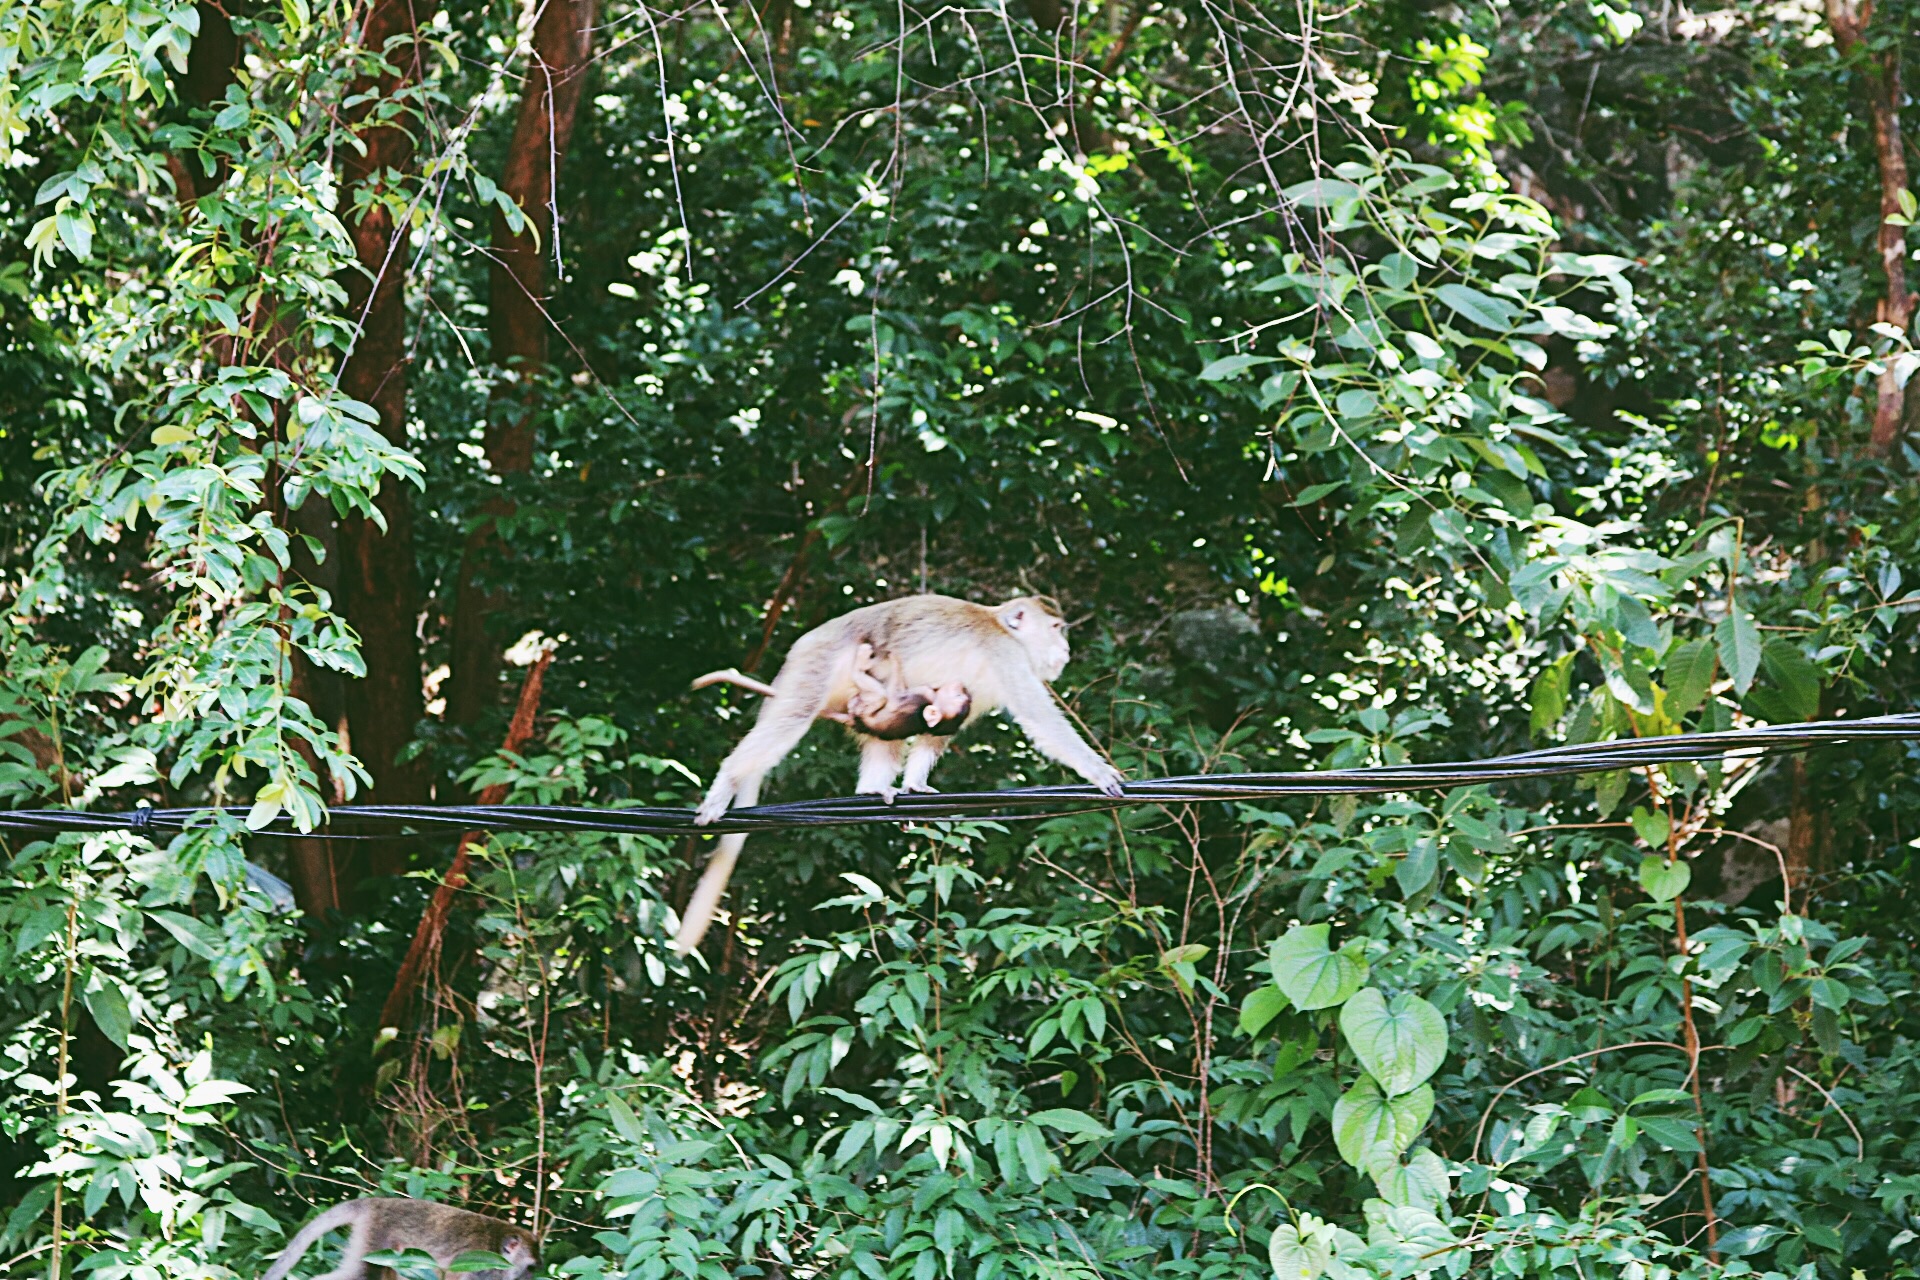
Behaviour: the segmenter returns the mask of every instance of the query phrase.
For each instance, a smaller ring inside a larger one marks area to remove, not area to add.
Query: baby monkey
[[[857,646],[850,675],[855,689],[844,710],[825,709],[819,717],[840,723],[869,738],[892,742],[930,734],[947,738],[957,732],[972,711],[972,699],[964,685],[950,681],[937,686],[905,686],[896,659],[877,657],[871,643],[863,642]],[[724,681],[770,697],[776,693],[774,687],[730,669],[706,674],[693,682],[693,689]]]
[[[342,1203],[313,1217],[290,1241],[263,1280],[282,1280],[300,1259],[324,1234],[344,1226],[352,1228],[338,1266],[319,1280],[365,1280],[370,1270],[367,1254],[412,1249],[429,1253],[443,1272],[465,1253],[493,1253],[509,1262],[509,1267],[462,1273],[461,1280],[521,1280],[539,1263],[533,1235],[522,1228],[484,1215],[432,1202],[405,1198],[371,1197]]]
[[[856,689],[844,712],[825,711],[823,717],[849,726],[870,737],[886,741],[899,741],[929,733],[945,737],[956,733],[971,712],[972,700],[964,685],[950,681],[937,686],[905,686],[897,659],[877,659],[872,644],[863,641],[856,649],[851,676]]]

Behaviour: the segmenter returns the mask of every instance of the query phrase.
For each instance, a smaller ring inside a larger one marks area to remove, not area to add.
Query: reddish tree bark
[[[1906,331],[1913,317],[1916,296],[1909,292],[1905,276],[1906,228],[1886,220],[1902,213],[1900,197],[1908,190],[1909,173],[1904,151],[1900,113],[1903,91],[1898,45],[1892,42],[1883,52],[1863,47],[1874,13],[1874,0],[1826,0],[1827,18],[1839,53],[1848,59],[1860,52],[1862,77],[1872,123],[1881,189],[1881,219],[1877,244],[1887,293],[1879,306],[1878,319]],[[1903,425],[1903,390],[1890,369],[1878,379],[1871,447],[1875,455],[1888,455],[1898,441]]]
[[[227,87],[234,82],[240,52],[238,40],[227,14],[210,0],[199,0],[195,7],[200,29],[189,50],[187,67],[176,86],[181,101],[194,107],[207,107],[223,98]],[[176,185],[177,198],[182,205],[190,203],[216,182],[217,178],[207,176],[199,163],[170,152],[167,163]]]
[[[468,882],[472,848],[485,838],[483,832],[475,831],[462,834],[452,863],[427,906],[380,1015],[379,1028],[398,1028],[409,1010],[427,970],[437,963],[447,922],[455,896]],[[541,654],[524,679],[516,710],[502,745],[502,752],[520,752],[530,740],[541,697],[544,675],[554,656],[550,648]],[[506,799],[507,787],[497,784],[483,789],[477,802],[482,805],[498,805]]]
[[[354,243],[359,270],[346,273],[347,314],[362,326],[340,376],[340,390],[376,408],[382,433],[398,444],[406,440],[406,228],[378,203],[356,212],[359,197],[384,193],[390,176],[410,174],[416,166],[413,120],[374,117],[378,105],[424,77],[424,52],[412,38],[439,7],[438,0],[367,0],[362,11],[361,47],[381,51],[397,72],[353,85],[352,95],[378,94],[350,115],[366,151],[342,148],[340,208]],[[353,748],[373,777],[370,800],[415,804],[429,798],[430,784],[424,761],[399,761],[425,711],[417,630],[420,606],[409,495],[404,485],[389,480],[376,497],[387,528],[356,514],[341,521],[340,607],[361,638],[366,677],[352,682],[344,695]],[[393,875],[404,868],[404,856],[396,846],[360,846],[341,860],[350,864],[366,859],[366,872]],[[351,883],[360,867],[342,868]]]
[[[555,186],[570,144],[590,60],[597,0],[546,0],[535,27],[528,70],[500,189],[516,201],[531,224],[516,235],[502,211],[493,212],[489,332],[493,361],[513,373],[518,384],[497,396],[484,443],[489,465],[495,475],[522,474],[531,468],[535,437],[532,399],[523,380],[537,375],[547,362],[551,323],[547,314],[548,264],[560,248]],[[456,585],[446,692],[448,719],[469,724],[492,702],[500,669],[501,638],[488,635],[485,621],[503,605],[502,593],[483,582],[505,553],[495,523],[512,510],[504,498],[488,504],[482,524],[469,536]]]

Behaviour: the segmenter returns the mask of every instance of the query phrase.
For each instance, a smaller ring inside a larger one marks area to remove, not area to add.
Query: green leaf
[[[29,913],[14,938],[14,953],[16,958],[26,955],[48,939],[65,930],[67,910],[64,906],[48,905],[36,909]]]
[[[1314,504],[1344,486],[1347,481],[1339,480],[1311,485],[1300,493],[1289,506],[1300,507]]]
[[[1451,1187],[1445,1164],[1431,1149],[1424,1148],[1414,1153],[1404,1165],[1394,1156],[1388,1156],[1384,1148],[1376,1148],[1375,1159],[1366,1169],[1373,1179],[1382,1199],[1393,1205],[1422,1207],[1435,1211],[1445,1203]]]
[[[1411,255],[1404,253],[1392,253],[1381,260],[1377,278],[1390,289],[1405,289],[1417,279],[1419,263]]]
[[[616,1094],[607,1094],[605,1102],[608,1117],[614,1128],[625,1140],[637,1146],[645,1146],[648,1140],[645,1129],[627,1103]]]
[[[1275,1280],[1317,1280],[1331,1260],[1331,1250],[1319,1236],[1303,1236],[1292,1224],[1284,1224],[1274,1229],[1269,1245],[1269,1259]]]
[[[1395,867],[1394,876],[1404,896],[1410,897],[1428,886],[1434,880],[1438,866],[1438,841],[1428,834],[1415,841],[1414,845]]]
[[[1389,1002],[1377,988],[1366,988],[1347,1001],[1340,1016],[1341,1029],[1357,1059],[1390,1098],[1409,1093],[1428,1079],[1444,1061],[1449,1037],[1444,1018],[1435,1006],[1413,993],[1402,993]]]
[[[1279,357],[1242,354],[1237,354],[1216,359],[1204,367],[1199,376],[1202,381],[1222,381],[1234,379],[1249,368],[1276,362]]]
[[[468,1250],[455,1257],[447,1266],[446,1270],[453,1273],[469,1273],[485,1271],[509,1271],[512,1265],[507,1259],[495,1253],[482,1250]]]
[[[1749,614],[1735,610],[1722,619],[1715,629],[1715,639],[1720,660],[1732,677],[1736,691],[1743,696],[1751,686],[1761,660],[1761,643],[1759,630]]]
[[[1809,985],[1809,995],[1814,1004],[1837,1011],[1843,1008],[1848,1002],[1851,996],[1849,988],[1842,982],[1836,979],[1823,976],[1812,980]]]
[[[1630,776],[1628,770],[1612,770],[1593,775],[1596,806],[1599,817],[1605,819],[1617,806],[1625,794]]]
[[[1797,721],[1810,721],[1818,715],[1822,680],[1821,672],[1797,646],[1781,641],[1770,641],[1762,648],[1762,661],[1769,681],[1777,690],[1788,713]]]
[[[1743,1257],[1758,1252],[1789,1233],[1783,1228],[1769,1223],[1738,1228],[1719,1237],[1718,1247],[1721,1252],[1732,1257]]]
[[[1435,295],[1439,301],[1460,317],[1483,328],[1503,333],[1513,327],[1515,311],[1511,305],[1488,294],[1459,283],[1447,283],[1435,290]]]
[[[1530,692],[1530,727],[1534,737],[1544,736],[1557,726],[1565,714],[1569,697],[1571,660],[1574,655],[1570,654],[1543,669],[1534,679]]]
[[[813,522],[812,527],[817,530],[826,542],[829,549],[836,548],[849,539],[857,530],[859,523],[856,518],[842,515],[824,516]]]
[[[1693,1121],[1674,1117],[1658,1116],[1641,1116],[1637,1118],[1639,1129],[1667,1149],[1684,1152],[1694,1152],[1700,1149],[1698,1135]]]
[[[1366,971],[1363,963],[1343,952],[1331,952],[1328,946],[1329,925],[1324,924],[1295,926],[1271,945],[1269,952],[1270,965],[1278,987],[1297,1008],[1304,1011],[1333,1007],[1346,1002],[1365,980]]]
[[[149,917],[164,928],[189,952],[203,959],[211,960],[215,958],[223,944],[223,937],[202,921],[172,910],[154,910],[148,912]]]
[[[1671,828],[1670,820],[1664,811],[1650,812],[1644,808],[1636,806],[1629,819],[1637,835],[1649,846],[1657,850],[1663,850],[1667,847]]]
[[[1370,1152],[1384,1144],[1396,1157],[1416,1140],[1433,1112],[1435,1094],[1427,1083],[1399,1097],[1387,1098],[1371,1076],[1364,1076],[1336,1102],[1331,1118],[1337,1147],[1343,1159],[1357,1168],[1365,1168]]]
[[[1111,1136],[1111,1130],[1084,1112],[1066,1108],[1058,1108],[1038,1112],[1030,1117],[1031,1122],[1049,1127],[1079,1139],[1088,1140]]]
[[[1669,655],[1665,664],[1666,711],[1669,716],[1675,718],[1688,714],[1700,705],[1709,692],[1717,666],[1713,644],[1706,639],[1698,639],[1676,647]]]
[[[1645,857],[1639,866],[1638,881],[1655,902],[1668,902],[1684,891],[1690,883],[1691,873],[1690,863],[1680,858],[1669,863],[1663,855]]]
[[[97,1027],[110,1041],[124,1052],[128,1050],[128,1039],[133,1024],[128,1002],[119,982],[101,973],[84,994],[85,1004]]]
[[[1307,208],[1325,208],[1339,200],[1356,197],[1361,194],[1361,189],[1353,183],[1333,178],[1322,178],[1296,184],[1282,190],[1281,195],[1285,201]]]
[[[1239,1030],[1244,1034],[1250,1036],[1256,1035],[1276,1017],[1288,1007],[1289,999],[1275,984],[1267,983],[1253,990],[1244,1000],[1239,1013]]]

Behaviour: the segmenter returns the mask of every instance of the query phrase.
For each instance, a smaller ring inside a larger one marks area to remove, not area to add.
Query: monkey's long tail
[[[745,675],[735,669],[731,668],[708,673],[694,680],[691,685],[691,689],[698,689],[717,683],[729,683],[766,696],[773,696],[776,691],[772,685]]]
[[[296,1233],[264,1276],[262,1280],[281,1280],[319,1239],[330,1231],[354,1221],[360,1206],[360,1201],[349,1201],[332,1207],[318,1214]]]
[[[714,918],[746,838],[742,832],[721,837],[700,880],[692,893],[673,944],[673,950],[680,955],[689,954],[698,947]],[[266,1280],[279,1280],[271,1276]]]

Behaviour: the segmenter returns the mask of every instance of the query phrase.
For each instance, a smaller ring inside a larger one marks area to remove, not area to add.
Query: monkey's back
[[[930,594],[902,597],[858,608],[816,627],[796,640],[773,683],[775,687],[796,690],[803,685],[831,710],[844,710],[855,689],[852,679],[852,655],[860,642],[871,644],[876,654],[897,664],[895,671],[904,686],[963,683],[974,700],[969,722],[999,706],[997,665],[1019,655],[1018,644],[1000,623],[993,608],[957,598]],[[772,701],[763,705],[762,715],[773,712]]]
[[[438,1238],[428,1251],[444,1266],[464,1253],[479,1251],[496,1252],[505,1236],[516,1231],[512,1226],[486,1215],[434,1202],[399,1198],[369,1198],[362,1202],[370,1206],[370,1234],[377,1248],[423,1247],[418,1239],[402,1239],[417,1230],[418,1218],[424,1214]]]
[[[997,664],[1019,656],[1018,644],[1000,623],[993,608],[953,597],[925,595],[900,598],[845,615],[848,621],[864,628],[870,644],[898,662],[901,680],[908,686],[960,683],[966,686],[976,702],[976,713],[991,710],[998,702]]]

